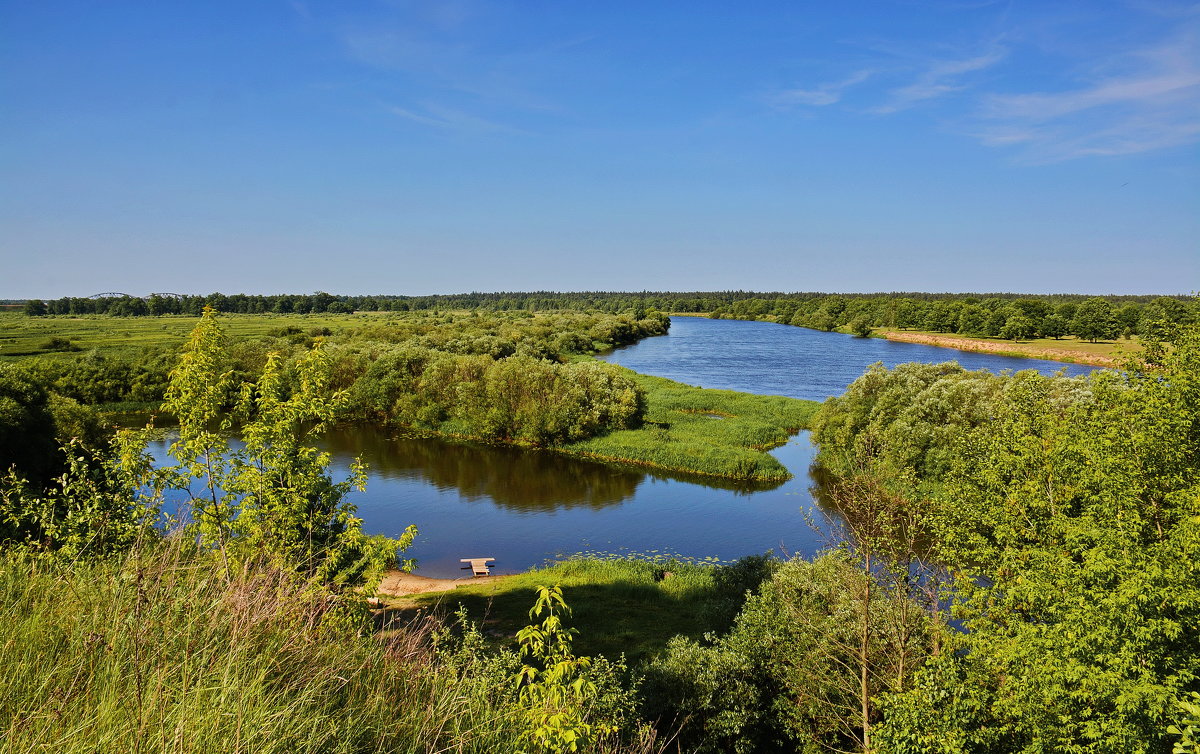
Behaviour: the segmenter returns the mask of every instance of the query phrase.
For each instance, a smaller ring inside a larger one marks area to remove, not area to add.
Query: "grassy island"
[[[785,481],[793,475],[766,451],[785,443],[790,435],[806,427],[820,403],[778,396],[763,396],[724,390],[704,389],[661,378],[630,372],[631,377],[647,394],[647,409],[643,425],[639,428],[612,431],[606,434],[562,446],[562,451],[601,460],[628,463],[678,472],[742,481],[768,483]]]

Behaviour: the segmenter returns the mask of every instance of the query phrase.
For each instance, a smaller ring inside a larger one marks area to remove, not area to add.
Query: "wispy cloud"
[[[841,100],[844,91],[867,80],[873,73],[869,70],[861,70],[842,80],[821,84],[812,89],[791,89],[782,91],[772,95],[769,99],[771,103],[777,106],[785,106],[802,105],[819,107],[833,104]]]
[[[1118,73],[1095,73],[1079,86],[1064,91],[994,94],[984,98],[979,115],[981,124],[976,134],[984,143],[993,146],[1023,145],[1025,159],[1047,163],[1086,156],[1131,154],[1190,143],[1200,138],[1200,45],[1194,32],[1135,53],[1121,55],[1125,69]],[[1110,61],[1098,61],[1096,66],[1109,66]]]
[[[939,98],[949,94],[967,89],[968,85],[963,79],[968,74],[988,69],[1004,60],[1008,54],[1007,49],[998,47],[981,55],[963,59],[940,60],[931,63],[912,83],[890,90],[888,101],[884,104],[871,109],[874,114],[888,114],[911,108],[923,102]]]
[[[468,133],[521,133],[517,129],[457,110],[430,103],[420,105],[424,113],[397,106],[388,106],[388,111],[400,118],[423,125],[439,129]]]

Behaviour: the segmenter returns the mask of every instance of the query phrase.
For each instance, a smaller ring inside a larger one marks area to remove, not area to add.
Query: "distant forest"
[[[340,296],[327,293],[266,295],[212,293],[206,296],[159,294],[142,297],[120,295],[25,301],[22,309],[31,316],[97,314],[118,316],[199,315],[206,305],[220,312],[297,314],[346,313],[362,311],[481,310],[583,310],[633,314],[637,319],[652,311],[703,314],[716,318],[763,320],[823,330],[846,328],[862,333],[872,328],[887,327],[1021,340],[1038,337],[1056,338],[1069,335],[1091,340],[1139,335],[1166,340],[1178,326],[1200,322],[1200,300],[1193,296],[1089,296],[1080,294],[952,293],[901,292],[860,294],[793,293],[734,291],[708,292],[560,292],[539,291],[452,294],[421,296]]]

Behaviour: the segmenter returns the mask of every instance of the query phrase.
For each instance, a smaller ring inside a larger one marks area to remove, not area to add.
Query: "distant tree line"
[[[847,329],[865,335],[874,328],[885,327],[1017,340],[1073,336],[1092,341],[1137,335],[1166,340],[1180,326],[1200,321],[1200,306],[1193,296],[1092,296],[1061,294],[1035,296],[1005,293],[971,294],[892,293],[862,294],[719,292],[592,292],[562,293],[544,291],[449,294],[425,296],[340,296],[327,293],[271,295],[221,294],[174,296],[74,298],[26,301],[24,311],[31,316],[98,314],[118,316],[199,315],[206,306],[220,312],[300,314],[347,313],[356,311],[507,310],[541,311],[571,309],[633,314],[639,320],[649,311],[707,314],[711,317],[771,321],[821,330]]]
[[[1168,341],[1179,327],[1200,321],[1200,306],[1194,298],[1166,297],[1042,297],[962,296],[951,298],[925,299],[912,296],[852,296],[832,295],[804,300],[778,299],[743,299],[709,313],[711,317],[773,321],[821,330],[845,328],[861,333],[877,326],[1018,340],[1072,336],[1091,341],[1121,337],[1143,336]]]

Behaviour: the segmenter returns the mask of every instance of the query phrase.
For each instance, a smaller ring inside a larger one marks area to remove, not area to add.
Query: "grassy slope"
[[[673,576],[656,582],[654,573],[665,565],[640,560],[587,558],[570,560],[513,576],[475,579],[450,592],[437,592],[393,599],[390,605],[408,611],[418,608],[450,613],[461,603],[474,621],[483,621],[487,633],[503,645],[512,642],[517,631],[529,623],[528,611],[534,600],[534,589],[540,585],[560,585],[573,612],[566,624],[580,630],[574,646],[580,654],[616,657],[624,653],[632,665],[665,646],[672,635],[681,634],[697,638],[711,628],[706,600],[713,593],[712,566],[673,562],[666,566]]]
[[[257,752],[287,754],[366,754],[370,752],[502,752],[513,735],[512,708],[503,702],[502,680],[463,683],[439,669],[419,634],[392,632],[381,637],[360,636],[354,623],[329,615],[323,597],[281,574],[262,573],[225,583],[212,563],[180,556],[169,547],[154,555],[113,564],[81,563],[60,567],[4,555],[0,569],[0,754],[41,751],[74,754],[98,752]]]

